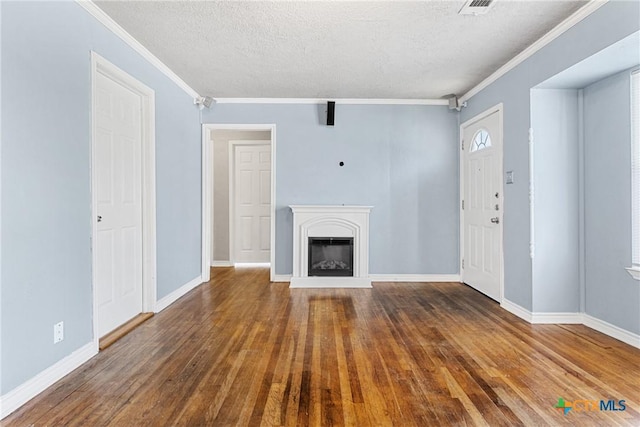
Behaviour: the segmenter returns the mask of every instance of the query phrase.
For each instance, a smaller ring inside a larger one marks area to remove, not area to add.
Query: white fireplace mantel
[[[369,215],[372,206],[317,205],[291,205],[293,216],[293,274],[289,287],[296,288],[332,288],[358,287],[371,288],[371,282],[369,275]],[[354,241],[353,256],[353,277],[308,277],[308,241],[309,237],[353,237]]]

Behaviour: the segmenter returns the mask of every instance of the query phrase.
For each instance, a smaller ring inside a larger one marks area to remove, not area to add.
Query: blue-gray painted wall
[[[2,87],[2,155],[0,313],[1,329],[0,394],[5,394],[92,340],[91,322],[90,183],[90,86],[89,51],[93,49],[156,91],[158,266],[158,299],[163,297],[200,274],[201,219],[200,118],[191,98],[73,2],[0,2]],[[408,106],[337,106],[336,127],[324,127],[324,106],[217,105],[203,116],[206,123],[275,123],[277,127],[277,273],[291,272],[291,217],[287,205],[295,203],[352,203],[373,205],[371,273],[458,273],[458,115],[442,107]],[[505,170],[515,170],[516,184],[505,186],[505,298],[533,311],[532,265],[529,258],[528,131],[530,124],[530,88],[639,29],[639,3],[613,0],[474,97],[460,115],[462,122],[500,102],[504,104]],[[604,234],[625,235],[624,227],[607,228],[625,219],[616,214],[629,211],[623,190],[611,196],[611,190],[624,180],[623,134],[618,135],[611,152],[597,152],[605,149],[595,133],[586,139],[586,168],[595,162],[611,176],[599,176],[591,168],[586,173],[587,264],[607,261],[587,268],[587,313],[638,334],[638,287],[622,269],[631,250],[622,237],[614,242]],[[605,112],[603,92],[616,93],[623,86],[614,79],[585,88],[585,128],[596,127],[601,113],[616,116],[614,107]],[[62,320],[66,323],[65,340],[54,346],[51,326]]]
[[[586,291],[586,313],[636,334],[640,334],[640,282],[634,280],[624,268],[631,266],[631,150],[630,81],[631,69],[592,84],[584,89],[585,193]]]
[[[362,105],[336,105],[335,126],[326,126],[326,105],[297,104],[217,104],[203,114],[204,123],[267,123],[276,125],[276,274],[292,274],[292,215],[288,206],[295,204],[349,204],[374,206],[370,218],[370,272],[374,274],[458,274],[459,199],[457,122],[457,114],[442,106]]]
[[[504,171],[515,171],[516,179],[514,185],[505,185],[504,214],[504,297],[528,310],[533,310],[532,264],[529,254],[530,217],[529,212],[529,179],[528,133],[530,126],[530,90],[538,84],[640,29],[640,1],[610,1],[470,99],[467,106],[461,113],[461,121],[465,121],[499,103],[504,104]]]
[[[533,260],[532,293],[533,312],[575,313],[580,311],[580,244],[579,162],[578,129],[580,124],[578,102],[578,89],[532,89],[531,94],[531,126],[533,130],[534,152],[534,230],[535,256]]]
[[[2,99],[2,189],[1,356],[0,394],[5,394],[92,340],[92,324],[90,156],[91,120],[90,51],[94,50],[156,91],[157,231],[158,299],[200,275],[201,219],[201,145],[199,112],[188,95],[74,2],[0,2],[1,13]],[[53,324],[61,321],[65,323],[65,340],[53,345]]]

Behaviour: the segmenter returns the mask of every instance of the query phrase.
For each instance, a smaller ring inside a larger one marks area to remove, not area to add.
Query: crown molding
[[[225,103],[230,104],[323,104],[329,101],[334,101],[338,104],[367,105],[435,105],[439,106],[444,105],[448,105],[448,100],[444,99],[387,99],[331,98],[215,98],[216,103],[221,104]]]
[[[535,42],[520,53],[462,96],[459,101],[461,103],[468,100],[513,69],[518,65],[530,57],[581,21],[593,13],[605,4],[610,0],[591,0],[585,5],[555,27]]]
[[[201,96],[166,65],[146,48],[130,34],[118,24],[91,0],[75,0],[77,4],[83,8],[109,30],[124,41],[125,43],[166,76],[189,95],[193,98],[197,98]]]

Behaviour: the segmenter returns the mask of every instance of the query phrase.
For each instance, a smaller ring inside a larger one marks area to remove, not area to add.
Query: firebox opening
[[[354,275],[353,270],[353,249],[354,241],[353,237],[344,238],[328,237],[316,238],[318,237],[308,237],[308,276],[324,276],[351,277]]]

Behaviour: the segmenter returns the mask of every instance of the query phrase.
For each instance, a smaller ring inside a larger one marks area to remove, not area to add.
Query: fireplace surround
[[[368,206],[319,205],[292,205],[293,219],[293,271],[290,287],[294,288],[301,287],[317,288],[332,287],[371,287],[371,281],[369,277],[369,214],[372,207]]]

